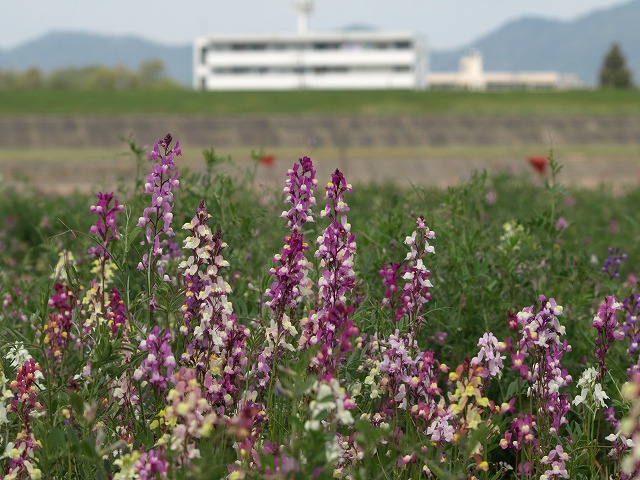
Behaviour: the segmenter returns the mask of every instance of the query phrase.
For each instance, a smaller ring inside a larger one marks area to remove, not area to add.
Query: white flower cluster
[[[599,406],[606,410],[607,406],[605,400],[609,399],[607,393],[602,389],[602,385],[596,382],[597,370],[592,367],[588,367],[582,374],[577,384],[577,386],[581,388],[581,393],[574,398],[572,403],[577,406],[584,403],[591,411],[597,410]]]

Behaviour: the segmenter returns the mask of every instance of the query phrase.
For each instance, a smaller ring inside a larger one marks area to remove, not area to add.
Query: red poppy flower
[[[272,167],[273,166],[275,161],[275,157],[271,155],[265,155],[260,158],[260,164],[264,165],[268,167]]]
[[[545,156],[529,156],[528,159],[529,164],[541,175],[545,174],[548,163],[548,158]]]

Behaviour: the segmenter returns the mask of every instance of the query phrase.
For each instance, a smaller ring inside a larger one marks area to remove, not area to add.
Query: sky
[[[49,32],[67,30],[122,35],[134,35],[166,44],[177,45],[190,44],[195,36],[222,33],[266,33],[295,32],[297,23],[291,0],[176,0],[0,0],[0,15],[3,19],[0,31],[0,48],[12,48]],[[568,21],[596,10],[626,3],[631,0],[314,0],[308,27],[314,31],[331,31],[354,25],[365,25],[384,30],[420,32],[432,49],[441,50],[465,46],[509,21],[528,15],[533,15]]]

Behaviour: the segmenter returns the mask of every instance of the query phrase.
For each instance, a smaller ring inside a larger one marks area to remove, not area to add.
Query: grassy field
[[[487,93],[426,91],[312,91],[274,92],[196,92],[188,90],[135,92],[74,92],[56,91],[0,92],[0,115],[55,114],[94,114],[101,115],[124,114],[197,114],[220,115],[263,114],[350,114],[373,115],[402,114],[528,114],[640,114],[640,91],[601,91],[591,90],[548,92],[491,92]]]
[[[614,197],[609,191],[575,189],[556,183],[556,164],[546,184],[521,177],[477,174],[468,182],[447,189],[345,186],[339,197],[323,198],[345,179],[318,173],[314,207],[307,186],[315,175],[308,167],[291,197],[315,216],[299,230],[291,230],[280,214],[293,206],[277,191],[257,191],[253,174],[230,177],[221,173],[222,160],[207,155],[202,173],[180,172],[180,184],[169,188],[167,176],[152,176],[143,151],[133,187],[116,194],[125,207],[117,210],[108,194],[97,199],[83,194],[46,198],[28,190],[22,193],[1,186],[0,219],[0,411],[1,441],[0,474],[6,478],[97,479],[153,478],[182,479],[349,478],[358,479],[473,478],[489,480],[516,478],[512,470],[531,471],[519,478],[541,478],[554,468],[574,478],[621,478],[620,459],[634,450],[609,436],[623,433],[610,418],[636,429],[632,440],[640,442],[636,411],[640,408],[640,376],[631,379],[636,397],[629,397],[627,367],[637,368],[637,321],[640,226],[637,217],[640,189]],[[295,285],[310,278],[309,292],[268,305],[273,289]],[[342,295],[332,304],[321,288],[326,277]],[[435,254],[429,254],[418,216],[438,235],[429,239]],[[149,213],[161,190],[168,201],[155,217]],[[542,323],[538,343],[528,337],[533,317]],[[552,407],[564,415],[552,432],[547,420]],[[598,313],[608,294],[625,303]],[[428,267],[428,286],[413,281],[422,265]],[[520,449],[516,443],[522,424],[532,433]],[[592,325],[595,313],[606,317],[608,330]],[[540,300],[539,293],[556,299],[560,309]],[[322,257],[325,243],[335,247],[334,257]],[[134,225],[150,215],[149,231]],[[613,324],[625,330],[613,343]],[[212,343],[203,343],[202,324]],[[198,256],[196,269],[185,269]],[[161,159],[172,173],[174,163]],[[176,237],[165,232],[172,223]],[[287,254],[296,247],[301,257]],[[197,155],[184,145],[185,155]]]

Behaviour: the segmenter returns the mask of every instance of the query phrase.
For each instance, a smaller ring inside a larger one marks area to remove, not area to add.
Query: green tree
[[[30,90],[39,89],[43,87],[44,83],[43,76],[39,68],[33,67],[19,75],[17,77],[16,87],[23,90]]]
[[[143,62],[139,66],[139,76],[142,81],[144,85],[152,85],[159,82],[165,78],[165,68],[163,60],[148,60]]]
[[[624,89],[633,87],[631,71],[627,68],[625,58],[618,44],[614,43],[604,59],[599,75],[599,83],[601,88],[607,88]]]

